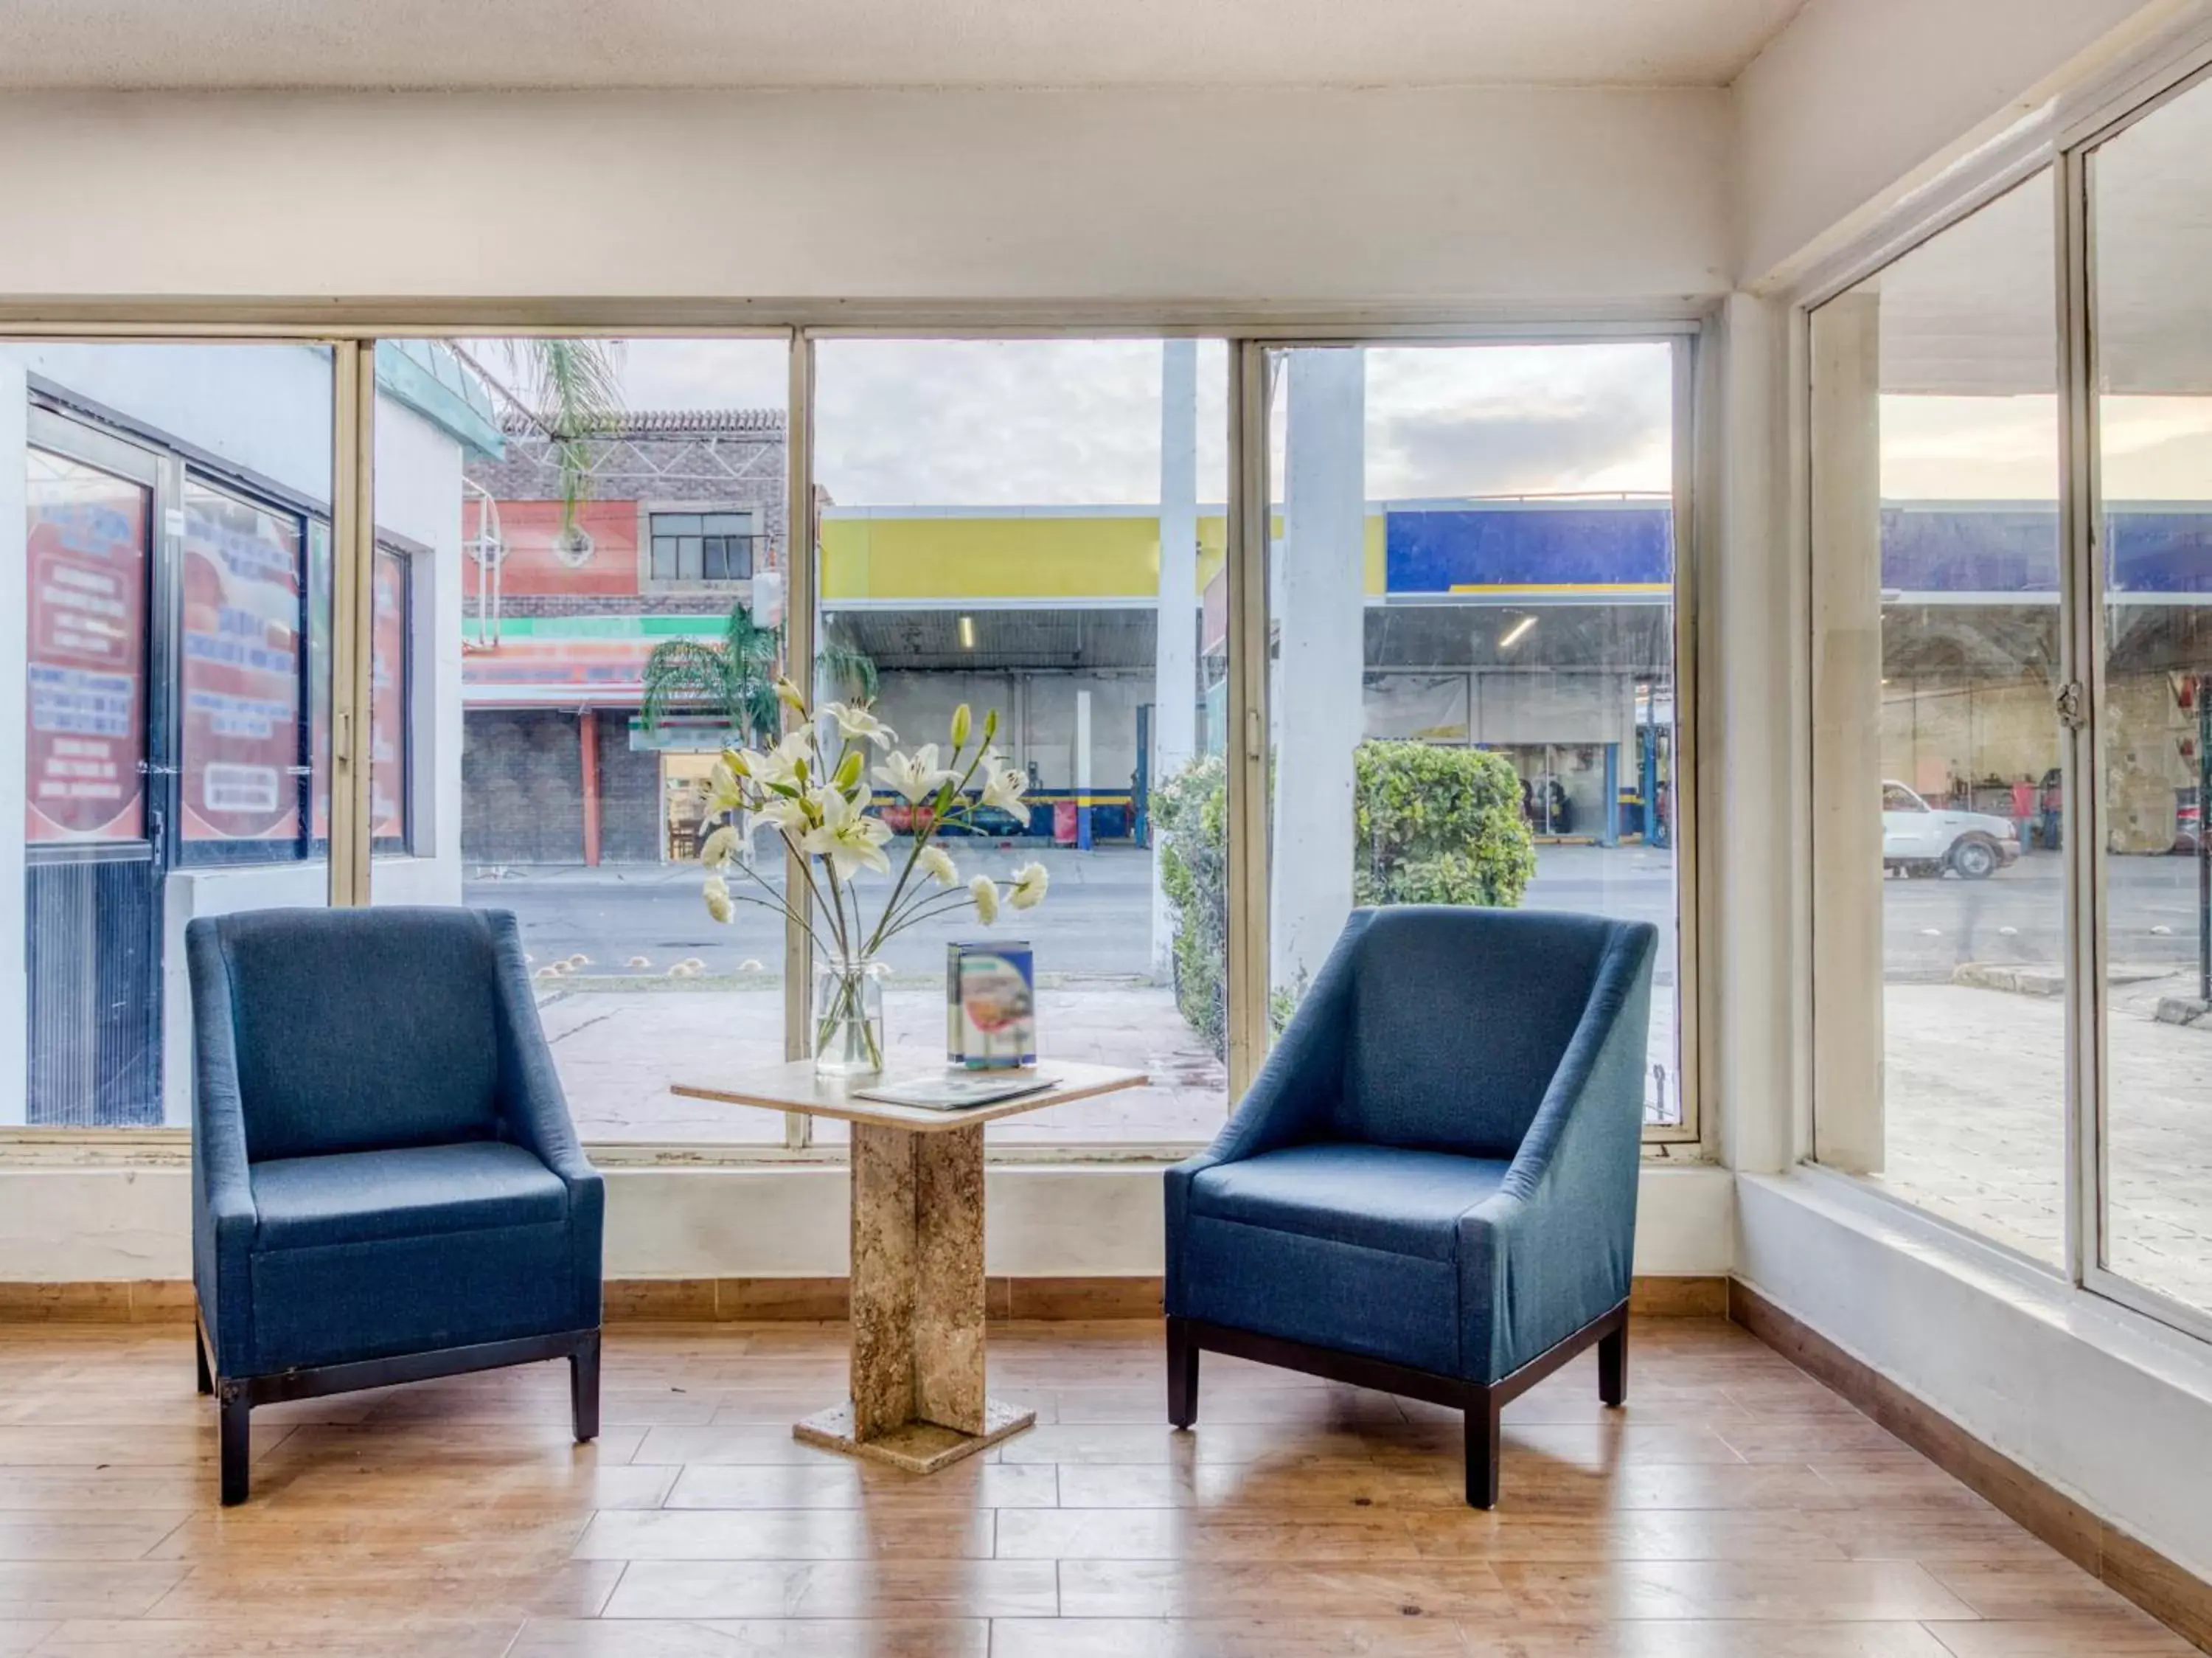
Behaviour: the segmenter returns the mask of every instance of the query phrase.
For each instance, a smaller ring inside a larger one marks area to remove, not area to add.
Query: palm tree
[[[513,410],[538,430],[551,447],[560,479],[564,528],[574,528],[578,505],[590,497],[594,441],[618,429],[623,411],[621,381],[622,340],[530,337],[499,342],[510,373],[521,381],[520,390],[512,387],[459,341],[448,341],[449,349]]]
[[[775,741],[781,718],[774,686],[782,656],[781,629],[757,625],[744,602],[731,608],[719,639],[671,638],[654,646],[643,668],[642,723],[651,732],[672,715],[691,714],[720,718],[738,739],[761,744]],[[817,659],[817,682],[845,699],[872,699],[879,686],[873,660],[854,647],[830,641],[823,645]]]

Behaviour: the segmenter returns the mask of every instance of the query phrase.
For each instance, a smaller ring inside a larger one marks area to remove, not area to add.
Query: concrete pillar
[[[1162,343],[1159,546],[1156,620],[1156,674],[1152,722],[1151,785],[1156,789],[1176,776],[1190,760],[1195,749],[1197,682],[1196,341],[1181,338]],[[1156,855],[1153,865],[1152,960],[1154,974],[1164,980],[1171,970],[1172,930]]]
[[[598,867],[601,854],[601,799],[597,719],[595,710],[587,706],[579,710],[580,762],[582,797],[583,861],[587,867]]]
[[[1813,936],[1818,941],[1819,1017],[1814,1021],[1814,1146],[1820,1161],[1854,1173],[1878,1173],[1884,1162],[1883,881],[1880,749],[1881,674],[1879,301],[1873,293],[1853,293],[1828,302],[1814,314],[1811,331],[1811,560]]]
[[[1270,938],[1272,985],[1296,990],[1311,980],[1344,924],[1353,899],[1353,753],[1362,736],[1364,590],[1364,354],[1358,348],[1322,348],[1289,352],[1285,476],[1285,530],[1277,593],[1279,653],[1270,692],[1276,712]]]
[[[1092,691],[1085,687],[1075,692],[1075,726],[1072,782],[1077,819],[1076,845],[1081,850],[1089,850],[1092,845],[1091,802],[1092,777]]]

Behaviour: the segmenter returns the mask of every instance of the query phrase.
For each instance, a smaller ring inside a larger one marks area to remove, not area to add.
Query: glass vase
[[[815,1073],[819,1077],[840,1080],[874,1077],[883,1070],[884,1032],[880,973],[873,960],[847,961],[825,960],[816,963],[813,978],[812,1021]]]

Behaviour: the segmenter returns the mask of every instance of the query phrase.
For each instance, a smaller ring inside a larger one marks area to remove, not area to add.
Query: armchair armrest
[[[200,1314],[220,1375],[246,1374],[252,1368],[253,1338],[250,1258],[258,1223],[238,1073],[229,972],[216,921],[201,917],[187,923],[186,945],[195,1040],[192,1139],[194,1281]]]
[[[1463,1369],[1471,1377],[1497,1381],[1606,1312],[1626,1295],[1632,1276],[1636,1204],[1641,1160],[1642,1087],[1656,929],[1640,923],[1618,926],[1580,1022],[1500,1189],[1459,1220]]]
[[[568,1194],[575,1295],[574,1327],[595,1326],[600,1322],[605,1194],[603,1178],[587,1160],[578,1140],[549,1046],[544,1038],[515,920],[511,911],[483,911],[483,922],[491,930],[496,960],[495,980],[499,1032],[500,1109],[502,1125],[516,1143],[533,1152],[565,1183]]]
[[[1373,917],[1371,910],[1356,910],[1245,1096],[1206,1151],[1166,1170],[1164,1201],[1168,1259],[1169,1311],[1174,1312],[1180,1273],[1176,1266],[1192,1181],[1206,1168],[1299,1143],[1324,1119],[1340,1093],[1354,956],[1359,938]]]

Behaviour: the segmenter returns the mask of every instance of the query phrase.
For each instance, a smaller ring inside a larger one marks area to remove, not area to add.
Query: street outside
[[[1994,987],[2057,988],[2064,860],[2033,852],[1988,881],[1887,880],[1887,1167],[1880,1179],[1914,1201],[2054,1265],[2063,1244],[2063,997]],[[708,1106],[669,1093],[669,1084],[781,1058],[781,922],[769,911],[744,907],[728,928],[706,917],[696,868],[524,866],[471,871],[467,901],[517,911],[544,996],[545,1021],[584,1137],[599,1143],[781,1143],[782,1123],[767,1112]],[[1036,946],[1044,1047],[1062,1056],[1143,1068],[1153,1087],[992,1125],[994,1141],[1007,1144],[1174,1145],[1210,1138],[1228,1109],[1225,1074],[1150,974],[1151,863],[1146,852],[1117,845],[1090,851],[985,844],[957,849],[963,871],[1006,875],[1034,856],[1051,871],[1051,894],[1037,911],[1002,919],[997,932]],[[2190,858],[2116,857],[2110,862],[2110,959],[2116,969],[2112,1031],[2112,1265],[2174,1295],[2212,1307],[2212,1033],[2156,1022],[2158,998],[2195,993],[2197,873]],[[1659,850],[1545,846],[1526,904],[1651,920],[1664,934],[1651,1054],[1673,1079],[1673,859]],[[943,945],[979,930],[957,917],[915,929],[890,946],[887,1016],[893,1050],[927,1065],[941,1039]]]
[[[783,1125],[766,1112],[708,1105],[671,1094],[668,1085],[782,1058],[781,922],[772,911],[743,905],[727,927],[705,914],[695,866],[521,866],[471,869],[466,902],[516,911],[540,989],[546,1026],[583,1137],[594,1143],[781,1143]],[[993,1139],[1010,1143],[1185,1144],[1211,1138],[1228,1111],[1225,1071],[1182,1020],[1170,989],[1151,977],[1152,855],[1125,845],[1077,850],[978,843],[953,846],[963,875],[986,871],[1001,878],[1034,857],[1051,871],[1050,895],[1037,911],[1002,917],[992,936],[1028,938],[1037,950],[1042,1044],[1051,1054],[1146,1070],[1153,1086],[990,1125]],[[1672,856],[1641,848],[1544,847],[1528,905],[1601,912],[1652,921],[1663,933],[1651,1039],[1653,1063],[1665,1066],[1665,1108],[1674,1108]],[[981,931],[957,915],[903,934],[883,955],[893,975],[885,997],[890,1045],[922,1067],[942,1051],[944,944]],[[869,911],[880,902],[882,877],[866,877],[861,889]],[[781,866],[763,858],[761,877],[780,892]]]

